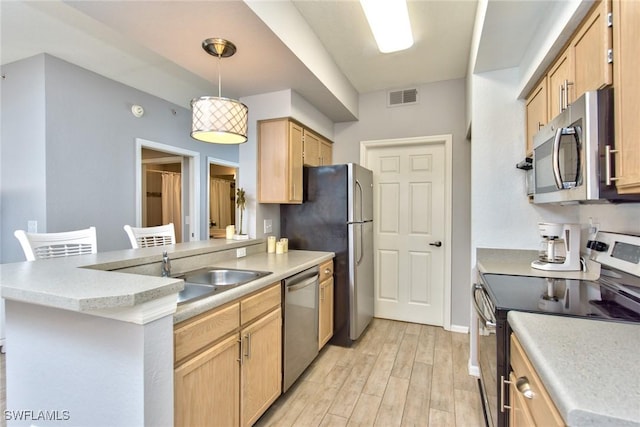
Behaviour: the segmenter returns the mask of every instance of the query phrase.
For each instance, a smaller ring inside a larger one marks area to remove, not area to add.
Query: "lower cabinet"
[[[333,336],[334,302],[334,289],[333,266],[333,259],[320,265],[319,304],[319,341],[318,346],[320,350],[329,340]]]
[[[241,391],[241,426],[251,426],[269,407],[281,394],[282,371],[281,360],[282,313],[280,307],[270,314],[262,318],[246,328],[242,332]]]
[[[526,354],[515,334],[511,334],[510,358],[511,370],[510,377],[510,406],[509,423],[510,427],[531,426],[542,426],[549,427],[566,425]]]
[[[280,281],[263,290],[174,326],[174,338],[176,366],[174,372],[175,426],[248,426],[254,423],[281,394],[282,368],[282,314],[280,297],[281,287]]]

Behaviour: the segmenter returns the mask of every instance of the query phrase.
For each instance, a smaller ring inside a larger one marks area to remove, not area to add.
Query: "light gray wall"
[[[206,156],[238,162],[238,147],[203,143],[190,138],[191,112],[186,109],[48,55],[39,56],[7,65],[1,70],[8,78],[3,82],[2,117],[3,176],[12,175],[12,179],[2,180],[2,206],[12,208],[3,210],[2,262],[23,261],[24,257],[12,232],[18,228],[26,228],[28,219],[39,219],[39,232],[54,232],[96,226],[98,234],[98,251],[128,248],[128,241],[122,227],[135,222],[135,139],[140,138],[202,153],[200,159],[201,239],[207,237]],[[129,110],[132,104],[142,105],[146,111],[142,118],[135,118]],[[46,174],[46,181],[41,177],[34,182],[33,169]],[[43,104],[42,113],[34,116],[33,109]],[[29,96],[35,103],[25,102],[25,94]],[[10,165],[11,170],[5,171],[5,165]]]
[[[43,230],[47,228],[46,197],[45,118],[45,93],[44,56],[37,56],[2,68],[2,74],[6,77],[2,80],[1,131],[1,152],[0,185],[1,211],[0,220],[1,259],[14,260],[25,260],[18,243],[13,235],[14,229],[27,229],[27,220],[37,220],[39,230]]]
[[[465,79],[459,79],[418,86],[420,100],[420,104],[388,108],[386,103],[387,91],[381,91],[361,95],[359,107],[359,122],[339,123],[334,126],[334,142],[333,157],[334,163],[359,162],[360,141],[446,134],[453,134],[453,189],[452,230],[453,234],[452,263],[452,326],[467,326],[469,322],[468,297],[470,285],[468,277],[468,268],[470,261],[470,161],[471,147],[465,136]]]

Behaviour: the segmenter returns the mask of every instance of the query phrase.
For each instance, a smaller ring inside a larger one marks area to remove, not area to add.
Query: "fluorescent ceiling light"
[[[406,0],[360,0],[360,2],[379,49],[383,53],[388,53],[407,49],[413,45],[413,40],[407,6]]]

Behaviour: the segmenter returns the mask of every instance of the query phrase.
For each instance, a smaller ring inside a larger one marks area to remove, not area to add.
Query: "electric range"
[[[594,281],[495,274],[480,274],[479,281],[472,289],[472,300],[480,320],[478,335],[478,359],[481,376],[481,391],[487,425],[502,427],[508,426],[508,388],[505,384],[509,373],[509,336],[511,331],[507,321],[507,311],[514,310],[585,318],[607,321],[640,323],[640,236],[607,232],[599,232],[596,239],[586,244],[591,259],[601,264],[600,278]]]

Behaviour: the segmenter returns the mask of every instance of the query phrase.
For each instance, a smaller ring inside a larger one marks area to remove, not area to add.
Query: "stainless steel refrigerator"
[[[373,266],[373,179],[371,171],[356,164],[350,164],[313,167],[305,167],[303,173],[304,191],[302,205],[281,205],[281,236],[289,238],[289,249],[329,251],[336,253],[334,271],[334,334],[331,343],[342,346],[350,346],[354,340],[358,339],[373,317],[374,301]]]

